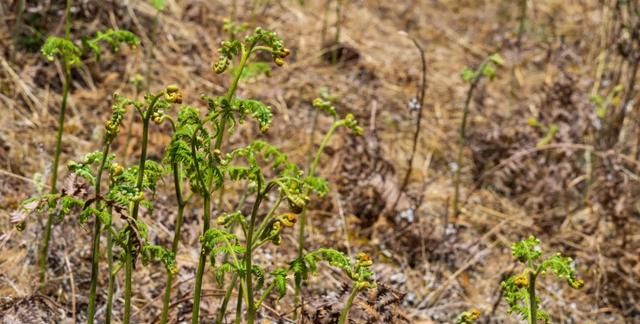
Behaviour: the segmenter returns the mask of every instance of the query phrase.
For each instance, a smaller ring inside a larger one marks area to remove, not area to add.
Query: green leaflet
[[[272,272],[271,273],[272,277],[273,275],[274,285],[276,290],[278,294],[279,299],[283,298],[286,294],[286,288],[287,270],[285,269],[279,268]]]
[[[177,274],[178,268],[175,259],[175,255],[170,251],[162,247],[156,245],[144,244],[141,252],[143,265],[147,265],[153,262],[158,262],[164,265],[167,271],[171,274]]]

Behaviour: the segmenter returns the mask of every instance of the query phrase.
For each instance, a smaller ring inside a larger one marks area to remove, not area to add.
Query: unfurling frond
[[[577,278],[575,267],[573,261],[570,257],[565,257],[558,253],[543,261],[540,267],[540,272],[543,273],[548,270],[555,274],[558,278],[566,280],[570,287],[577,289],[584,287],[584,281]]]
[[[531,236],[525,240],[517,242],[512,245],[512,253],[515,258],[520,262],[525,263],[531,261],[535,261],[541,257],[542,253],[540,246],[540,240],[533,236]]]
[[[272,58],[276,65],[281,66],[285,63],[283,59],[289,55],[290,51],[284,47],[284,42],[279,38],[275,32],[266,30],[259,27],[255,29],[254,34],[248,35],[245,39],[245,43],[251,48],[257,45],[262,45],[267,47],[272,54]]]
[[[101,53],[100,43],[105,41],[113,52],[118,52],[121,44],[126,44],[134,48],[140,45],[140,39],[134,34],[126,30],[119,30],[109,29],[104,32],[98,31],[96,35],[92,38],[83,40],[83,43],[87,50],[93,53],[98,61],[101,57]]]
[[[271,107],[268,106],[259,101],[255,100],[246,99],[242,100],[238,99],[234,99],[232,106],[238,112],[239,116],[238,118],[242,121],[248,115],[255,119],[258,123],[262,132],[266,132],[269,128],[272,120],[272,116]]]
[[[215,64],[213,65],[213,69],[215,73],[220,74],[224,72],[227,68],[235,56],[239,54],[241,49],[242,45],[238,40],[221,41],[220,48],[218,49],[219,57]]]
[[[321,98],[317,98],[313,100],[312,104],[313,108],[317,109],[335,118],[337,115],[336,109],[331,101]]]
[[[41,50],[41,52],[48,61],[53,61],[56,57],[62,60],[65,64],[65,65],[70,67],[76,65],[80,63],[80,57],[82,53],[81,51],[74,43],[67,39],[58,37],[49,37],[45,42]]]

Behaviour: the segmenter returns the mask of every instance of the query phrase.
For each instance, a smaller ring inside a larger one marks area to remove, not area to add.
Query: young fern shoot
[[[53,61],[58,58],[62,64],[63,78],[63,88],[61,108],[58,122],[58,126],[50,186],[50,194],[55,195],[57,192],[58,168],[62,145],[63,134],[67,103],[71,82],[70,76],[72,67],[82,64],[81,57],[87,53],[93,53],[99,61],[101,51],[99,43],[105,41],[109,44],[112,50],[117,51],[121,43],[125,43],[131,46],[137,46],[139,42],[138,38],[130,32],[111,29],[103,33],[99,31],[96,36],[89,40],[83,40],[83,49],[77,47],[71,40],[70,29],[71,31],[71,0],[67,0],[67,6],[65,16],[65,38],[51,36],[45,42],[41,50],[44,57],[49,61]],[[55,206],[50,206],[52,210],[49,211],[45,228],[45,231],[39,255],[40,279],[41,285],[45,281],[47,266],[48,252],[53,223]]]
[[[493,80],[496,77],[496,67],[504,65],[504,61],[499,54],[493,54],[483,61],[478,68],[474,70],[467,68],[463,69],[462,77],[465,82],[469,83],[469,87],[467,93],[459,133],[458,150],[455,161],[454,180],[454,195],[452,204],[453,208],[453,216],[455,220],[460,212],[459,202],[460,198],[460,186],[462,165],[461,167],[463,154],[466,144],[466,131],[468,116],[470,111],[471,101],[474,92],[483,77]]]
[[[516,313],[529,324],[537,324],[541,319],[545,323],[549,323],[550,318],[548,313],[541,309],[540,304],[540,300],[536,293],[536,281],[540,276],[549,272],[553,273],[557,277],[566,281],[571,288],[578,289],[582,288],[585,284],[582,280],[577,278],[574,264],[571,258],[565,257],[558,253],[546,258],[542,259],[542,252],[540,248],[540,240],[531,235],[528,239],[512,244],[512,253],[518,262],[527,265],[522,273],[510,277],[501,283],[502,288],[506,302],[509,306],[509,314]]]
[[[175,224],[174,237],[172,242],[171,251],[174,257],[177,253],[185,207],[192,196],[190,195],[185,198],[182,183],[184,178],[180,163],[180,158],[176,155],[174,150],[169,149],[167,152],[166,160],[171,167],[174,184],[174,188],[177,202],[177,214]],[[164,324],[168,322],[169,305],[171,294],[171,290],[175,274],[170,271],[168,271],[162,310],[160,319],[160,323]],[[162,123],[165,120],[169,121],[175,134],[176,130],[176,125],[172,118],[167,115],[158,116],[153,120],[158,124]]]
[[[358,124],[355,118],[352,114],[348,114],[342,119],[338,119],[338,115],[335,107],[332,101],[325,98],[317,98],[313,100],[312,107],[329,115],[336,119],[324,137],[317,151],[316,152],[307,172],[307,177],[315,177],[320,158],[325,148],[332,136],[338,128],[345,127],[351,130],[354,135],[359,136],[363,135],[363,130]],[[301,259],[304,255],[305,232],[306,218],[306,206],[301,211],[298,239],[298,259]],[[294,305],[298,305],[302,286],[302,281],[297,280],[295,286],[294,301]],[[294,319],[297,319],[297,306],[294,312]]]
[[[115,281],[114,265],[113,246],[114,242],[113,237],[113,206],[107,206],[108,221],[104,225],[106,230],[107,248],[107,270],[108,276],[107,299],[105,311],[105,323],[110,324],[112,319],[113,297]],[[110,192],[113,187],[115,178],[121,175],[124,171],[123,167],[117,163],[112,163],[110,170],[109,184]]]
[[[101,231],[103,223],[110,226],[111,222],[111,216],[108,212],[105,216],[103,203],[101,198],[101,188],[103,171],[111,169],[107,162],[111,163],[114,157],[109,157],[109,153],[111,144],[117,135],[126,111],[122,100],[116,100],[116,102],[112,107],[113,112],[110,120],[105,125],[105,131],[103,143],[103,150],[101,154],[100,162],[94,184],[95,192],[95,210],[90,209],[85,205],[84,210],[92,213],[96,215],[94,226],[92,255],[91,278],[87,319],[88,323],[93,323],[95,314],[96,294],[99,266],[100,242]],[[102,219],[106,220],[104,223]]]
[[[251,64],[250,60],[259,52],[269,52],[278,67],[284,64],[284,59],[289,53],[275,33],[258,28],[254,32],[245,37],[243,41],[232,39],[221,43],[218,60],[213,66],[214,73],[224,73],[236,58],[240,60],[232,70],[233,79],[225,95],[213,98],[204,95],[209,111],[205,117],[201,118],[197,109],[186,106],[182,107],[170,149],[170,153],[182,167],[194,193],[203,198],[203,236],[209,231],[211,215],[211,194],[223,186],[224,180],[221,168],[222,158],[222,146],[225,133],[234,130],[236,124],[250,116],[257,120],[262,131],[268,130],[271,119],[271,109],[259,101],[247,99],[238,99],[235,94],[239,83],[247,75],[244,71]],[[196,272],[196,280],[194,288],[194,304],[192,314],[192,323],[199,323],[200,298],[207,253],[204,244]]]
[[[353,265],[351,260],[341,252],[331,249],[325,248],[321,248],[317,250],[309,253],[291,263],[289,271],[294,273],[296,282],[301,282],[307,279],[309,274],[313,274],[317,273],[317,263],[323,261],[343,271],[352,282],[353,286],[352,290],[340,314],[338,324],[348,323],[349,312],[357,295],[361,292],[368,289],[376,288],[374,274],[371,269],[373,262],[369,255],[361,252],[356,255],[356,261]]]
[[[263,132],[269,129],[272,117],[271,108],[258,101],[249,99],[239,99],[235,95],[239,82],[254,72],[246,70],[251,64],[252,54],[261,51],[270,53],[276,65],[282,65],[289,52],[275,33],[258,28],[242,41],[233,39],[222,43],[219,60],[214,64],[214,72],[223,73],[238,56],[240,61],[232,69],[232,82],[225,95],[213,98],[204,96],[209,112],[202,118],[196,108],[185,106],[181,108],[168,154],[174,163],[179,163],[194,193],[202,198],[204,211],[202,245],[195,281],[192,323],[199,323],[202,285],[207,257],[213,267],[217,283],[223,286],[226,273],[234,278],[227,288],[216,322],[222,322],[230,296],[237,288],[236,322],[241,322],[243,312],[246,323],[255,323],[259,309],[271,292],[276,291],[281,298],[286,293],[286,277],[293,272],[297,283],[301,282],[303,276],[294,270],[300,267],[280,268],[269,272],[253,262],[254,254],[261,247],[268,244],[280,245],[282,230],[294,226],[300,213],[305,209],[310,193],[325,194],[328,189],[325,181],[314,176],[322,151],[337,128],[344,126],[361,135],[362,130],[350,114],[334,123],[314,159],[309,174],[299,170],[296,165],[288,161],[287,156],[276,148],[262,141],[255,141],[246,146],[223,153],[222,146],[225,133],[233,131],[236,125],[249,117],[255,119]],[[255,196],[250,215],[244,215],[239,211],[221,213],[217,220],[217,227],[210,227],[211,207],[211,195],[227,181],[242,181],[248,183],[243,197]],[[337,117],[334,106],[319,99],[314,103],[317,108]],[[262,211],[267,200],[274,193],[277,198],[266,213]],[[284,201],[288,202],[290,212],[280,213],[279,208]],[[236,235],[232,230],[238,224],[243,235]],[[269,282],[267,278],[268,273],[273,279]]]
[[[160,165],[147,159],[147,152],[150,121],[161,120],[164,110],[169,108],[171,104],[178,104],[182,102],[182,95],[176,86],[169,86],[165,89],[155,94],[147,94],[144,103],[128,99],[127,103],[133,106],[140,116],[143,123],[140,157],[138,167],[132,170],[134,177],[129,176],[125,178],[130,190],[135,193],[131,202],[132,206],[131,215],[128,219],[127,226],[119,236],[118,242],[123,245],[125,272],[124,323],[129,323],[131,319],[131,302],[133,265],[138,255],[142,253],[144,263],[152,261],[162,261],[170,272],[176,272],[177,268],[173,259],[173,255],[160,247],[143,245],[146,235],[146,225],[138,220],[139,208],[144,201],[144,189],[155,190],[155,183],[163,173]],[[135,186],[130,187],[135,180]]]
[[[58,124],[56,139],[56,144],[50,182],[50,194],[55,195],[57,191],[58,168],[60,155],[62,146],[62,141],[68,95],[70,87],[70,70],[73,65],[78,64],[79,60],[80,50],[70,41],[71,19],[71,0],[67,0],[65,15],[65,38],[52,37],[48,38],[42,49],[42,53],[49,61],[53,61],[57,56],[61,60],[63,72],[63,87],[62,100]],[[44,236],[39,253],[40,283],[44,284],[46,276],[49,244],[51,235],[54,213],[50,211],[48,213]]]

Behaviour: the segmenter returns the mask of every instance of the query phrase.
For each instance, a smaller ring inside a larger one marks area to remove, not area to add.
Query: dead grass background
[[[340,135],[331,142],[320,172],[332,181],[332,194],[312,207],[309,246],[333,246],[351,254],[364,249],[375,255],[377,278],[391,290],[392,316],[398,321],[447,323],[472,306],[481,310],[483,323],[511,323],[499,290],[500,280],[516,269],[509,250],[511,242],[534,233],[541,238],[546,252],[559,251],[574,257],[587,286],[577,292],[554,280],[541,281],[542,305],[561,323],[640,323],[640,226],[637,146],[638,103],[632,100],[618,141],[609,147],[594,145],[594,107],[588,100],[594,89],[604,94],[631,73],[616,54],[610,7],[614,1],[531,1],[521,46],[517,46],[519,4],[509,0],[344,1],[341,48],[350,54],[334,67],[325,60],[320,36],[326,1],[282,1],[238,1],[236,20],[278,31],[292,51],[291,59],[269,77],[241,85],[238,95],[262,99],[274,107],[274,126],[266,137],[302,164],[320,135],[310,133],[313,116],[309,104],[322,87],[339,96],[339,111],[355,113],[367,131],[362,139]],[[48,179],[61,87],[61,67],[46,62],[26,40],[62,34],[64,1],[26,1],[25,26],[18,36],[23,45],[14,44],[16,0],[0,3],[0,193],[0,309],[7,323],[42,316],[44,322],[80,322],[85,320],[90,270],[90,225],[80,226],[72,216],[55,227],[50,256],[49,282],[43,295],[37,293],[36,254],[44,219],[32,219],[24,233],[12,230],[8,217],[23,199],[37,194],[41,179]],[[127,80],[146,71],[145,52],[154,38],[150,89],[157,90],[171,83],[182,87],[186,103],[196,104],[200,94],[220,94],[229,80],[210,71],[219,41],[223,39],[222,19],[232,15],[232,1],[170,0],[153,35],[154,9],[145,1],[107,1],[74,1],[72,34],[76,40],[105,27],[129,29],[142,38],[142,48],[105,55],[101,62],[90,61],[74,72],[69,113],[66,122],[62,162],[72,160],[98,148],[102,122],[109,112],[111,94],[117,91],[132,97],[138,93]],[[454,220],[448,212],[459,123],[467,87],[459,76],[463,67],[476,65],[495,51],[507,60],[495,81],[482,83],[472,102],[469,143],[463,165],[462,215]],[[200,210],[192,206],[187,212],[178,261],[181,269],[174,294],[173,320],[189,319],[193,275],[197,260]],[[134,312],[137,323],[153,322],[159,314],[165,273],[161,267],[138,267],[134,279]],[[398,192],[411,146],[416,114],[407,108],[420,80],[420,57],[409,39],[397,33],[404,30],[426,47],[428,80],[421,135],[407,192]],[[305,298],[309,321],[318,321],[340,304],[340,291],[345,279],[328,269],[309,283]],[[155,243],[169,245],[175,213],[171,188],[164,188],[155,208],[144,215]],[[353,311],[355,322],[385,322],[374,303],[383,303],[378,296],[362,296]],[[286,321],[291,311],[289,298],[278,303],[272,300],[262,314],[266,322]],[[204,292],[202,316],[215,316],[219,292],[209,272]],[[538,150],[535,145],[546,134],[527,125],[530,116],[560,129],[550,145]],[[293,236],[288,236],[279,250],[269,250],[262,256],[282,262],[295,253]],[[154,129],[149,158],[161,159],[169,134]],[[258,134],[250,124],[229,140],[231,148]],[[229,194],[219,210],[233,208],[235,196]],[[603,162],[593,166],[584,158],[592,152]],[[104,318],[104,293],[99,297],[98,317]],[[319,118],[318,130],[326,130],[331,120]],[[588,193],[585,184],[590,174],[595,182]],[[122,303],[118,298],[114,311],[119,319]],[[102,274],[99,289],[105,289],[106,273]],[[123,140],[114,149],[122,154]],[[130,151],[136,153],[136,137]],[[391,208],[399,194],[399,206]],[[115,297],[122,298],[120,285]]]

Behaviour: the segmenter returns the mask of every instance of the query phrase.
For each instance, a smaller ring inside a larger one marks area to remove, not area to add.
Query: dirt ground
[[[149,76],[148,88],[155,92],[172,83],[180,86],[187,104],[202,106],[200,94],[222,94],[229,81],[227,75],[217,75],[211,70],[220,41],[226,38],[222,21],[227,18],[276,31],[293,53],[282,68],[240,85],[238,96],[262,100],[274,108],[274,122],[268,134],[262,136],[251,123],[243,124],[227,145],[236,148],[257,135],[284,150],[292,160],[304,165],[332,121],[326,117],[315,119],[310,103],[323,90],[336,96],[339,113],[353,112],[366,131],[361,138],[339,131],[322,157],[319,173],[331,181],[331,193],[310,206],[309,248],[329,246],[354,256],[359,250],[371,253],[380,290],[359,297],[350,318],[355,322],[450,323],[462,312],[475,307],[482,313],[479,323],[517,323],[515,316],[508,315],[499,282],[520,269],[511,256],[510,244],[533,234],[541,239],[545,253],[560,252],[575,259],[576,268],[586,284],[579,291],[548,275],[538,284],[542,305],[558,323],[640,323],[640,138],[638,94],[635,80],[640,50],[640,14],[625,12],[625,0],[528,0],[526,17],[522,22],[520,0],[366,0],[342,1],[339,40],[336,44],[335,1],[239,1],[167,0],[167,9],[158,16],[148,1],[74,1],[72,35],[77,40],[106,28],[128,29],[141,37],[142,47],[104,54],[99,62],[89,59],[73,72],[61,167],[63,177],[66,163],[99,148],[103,122],[109,116],[113,92],[141,97],[146,85],[137,88],[129,81],[137,75]],[[61,65],[45,61],[38,51],[46,35],[63,35],[64,1],[26,1],[22,27],[16,30],[18,0],[0,2],[0,311],[6,323],[85,322],[89,291],[92,223],[81,225],[73,214],[54,226],[47,286],[38,293],[37,248],[43,234],[44,217],[30,219],[24,232],[16,232],[9,218],[23,200],[46,191],[54,148],[62,80]],[[180,269],[173,300],[172,321],[190,321],[193,278],[198,260],[201,210],[196,202],[187,209],[178,259]],[[306,322],[331,322],[332,315],[343,306],[345,277],[325,267],[309,283],[305,292]],[[134,275],[134,322],[153,324],[159,317],[166,274],[161,266],[138,267]],[[477,66],[495,52],[505,59],[494,80],[481,80],[472,96],[466,142],[461,165],[456,164],[462,113],[469,86],[460,76],[464,68]],[[170,245],[176,212],[172,186],[168,180],[159,190],[155,207],[142,213],[154,244]],[[419,134],[407,185],[403,187],[419,114],[415,103],[422,79],[420,54],[411,39],[425,48],[427,80]],[[280,301],[267,299],[268,308],[261,313],[265,323],[290,322],[293,299],[289,296]],[[270,248],[257,257],[264,262],[284,262],[296,254],[294,231],[288,233],[279,248]],[[210,272],[205,278],[202,318],[214,319],[221,293]],[[171,135],[157,126],[151,130],[150,159],[161,160]],[[126,153],[124,136],[120,136],[113,149],[130,163],[135,160],[140,138],[134,136]],[[461,168],[461,213],[455,218],[452,206],[455,168]],[[97,320],[103,322],[107,273],[100,274]],[[233,209],[239,198],[229,193],[213,212]],[[122,277],[116,287],[115,318],[122,318]],[[596,95],[606,99],[605,109],[596,104]],[[142,127],[133,122],[133,135]]]

